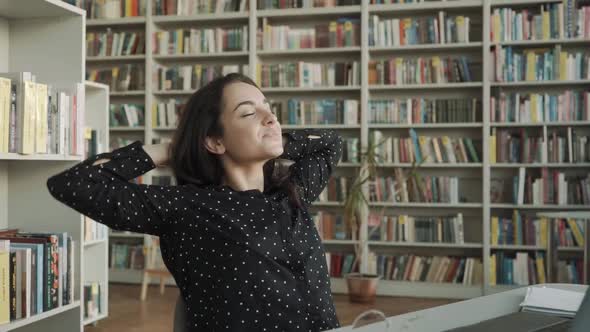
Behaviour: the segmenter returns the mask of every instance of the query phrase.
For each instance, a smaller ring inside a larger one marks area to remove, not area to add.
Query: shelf
[[[492,168],[517,168],[521,167],[532,168],[546,168],[544,167],[551,168],[590,168],[590,163],[497,163],[493,163],[489,165]]]
[[[110,94],[111,97],[117,97],[136,96],[143,96],[145,95],[145,91],[141,90],[137,91],[111,91]]]
[[[432,248],[443,249],[441,248],[460,249],[480,249],[484,246],[479,243],[465,243],[461,244],[457,243],[438,243],[416,242],[382,241],[368,241],[369,246],[399,247],[413,247]]]
[[[139,126],[137,127],[111,127],[108,129],[112,132],[129,132],[142,131],[146,130],[144,126]]]
[[[404,124],[386,124],[372,123],[368,125],[368,129],[411,129],[428,129],[451,128],[453,129],[458,128],[482,128],[483,124],[480,122],[476,122],[474,123],[426,123]]]
[[[92,317],[84,319],[83,323],[84,327],[86,325],[92,324],[100,320],[104,319],[108,317],[106,314],[99,314],[98,316],[94,317]]]
[[[78,156],[74,155],[68,156],[63,155],[45,154],[31,154],[7,153],[0,153],[0,161],[7,160],[24,160],[47,161],[83,161],[83,156]]]
[[[490,123],[490,127],[540,127],[545,126],[549,127],[582,126],[590,126],[590,122],[580,121],[567,121],[562,122],[539,122],[535,123],[527,122],[522,123],[510,122],[494,122]]]
[[[585,85],[590,84],[590,80],[553,80],[549,81],[530,81],[508,82],[491,82],[490,85],[492,87],[519,87],[554,86],[580,85]]]
[[[109,237],[116,238],[140,238],[142,239],[146,236],[143,234],[131,233],[127,233],[111,232],[109,235]]]
[[[1,17],[7,19],[18,19],[38,17],[52,17],[75,16],[85,16],[85,11],[77,7],[58,0],[48,0],[44,1],[30,0],[23,0],[19,1],[9,0],[0,0],[0,9]]]
[[[327,47],[325,48],[304,48],[300,49],[280,50],[260,50],[256,51],[257,55],[262,56],[274,56],[297,55],[303,55],[307,54],[320,55],[348,55],[356,53],[360,56],[361,47]]]
[[[375,4],[369,5],[369,14],[392,13],[419,12],[425,12],[442,9],[451,9],[455,8],[459,9],[480,8],[484,5],[482,0],[462,0],[460,1],[442,1],[422,2],[403,4]]]
[[[0,325],[0,331],[9,331],[17,329],[42,320],[56,315],[79,307],[81,302],[78,300],[70,304],[53,309],[27,318],[14,321],[6,324]]]
[[[492,42],[490,46],[492,47],[503,46],[550,46],[554,44],[564,44],[569,45],[586,44],[590,44],[590,39],[577,38],[572,38],[568,39],[559,39],[537,40],[526,40],[510,41],[496,42]]]
[[[522,287],[524,287],[527,285],[495,285],[489,287],[489,295],[507,291]]]
[[[530,245],[490,245],[490,249],[499,250],[536,250],[543,251],[548,249],[546,247]]]
[[[213,13],[209,14],[189,15],[156,15],[152,17],[152,21],[157,24],[163,25],[170,24],[177,24],[192,23],[212,21],[218,22],[222,21],[247,22],[249,17],[249,13],[245,12],[227,12],[225,13]]]
[[[384,168],[392,168],[396,167],[403,168],[410,168],[416,166],[416,168],[449,168],[453,169],[462,168],[481,168],[483,164],[481,163],[424,163],[418,166],[411,163],[380,163],[377,167]]]
[[[144,55],[124,55],[122,56],[87,56],[86,59],[87,62],[121,62],[130,61],[145,60],[146,56]]]
[[[421,44],[409,45],[387,46],[369,46],[369,52],[374,53],[401,52],[404,51],[416,51],[449,50],[462,50],[477,49],[481,49],[483,44],[482,42],[469,42],[465,43],[457,43],[435,44]]]
[[[157,90],[153,92],[154,95],[165,96],[169,96],[178,95],[187,96],[191,95],[196,91],[190,90]]]
[[[103,243],[105,244],[107,243],[107,239],[99,239],[95,240],[91,240],[85,241],[83,242],[85,247],[94,246],[94,245],[103,244]]]
[[[516,204],[490,204],[490,207],[494,209],[522,209],[541,210],[548,209],[557,210],[590,210],[590,206],[586,206],[581,204],[579,205],[540,205],[524,204],[520,205]]]
[[[262,18],[273,18],[296,17],[311,17],[318,18],[316,17],[337,16],[347,14],[355,14],[360,15],[361,9],[361,5],[356,5],[352,6],[341,6],[325,7],[303,8],[275,9],[263,9],[257,10],[257,17]]]
[[[360,129],[361,127],[360,125],[356,125],[336,124],[320,124],[310,125],[312,124],[304,125],[286,125],[285,124],[281,125],[282,130],[287,129],[291,130],[306,129],[320,129],[324,128],[335,129]]]
[[[501,6],[520,5],[534,5],[538,4],[555,3],[560,3],[563,1],[559,0],[491,0],[490,6],[495,7]]]
[[[556,249],[559,251],[566,252],[579,252],[583,253],[584,252],[584,248],[582,247],[574,247],[560,246]]]
[[[360,167],[360,163],[346,162],[341,162],[337,164],[337,167]]]
[[[264,93],[281,93],[304,92],[345,92],[349,91],[360,92],[360,86],[334,86],[330,87],[322,86],[316,87],[262,87],[261,90]]]
[[[447,203],[400,203],[378,202],[370,202],[369,205],[371,207],[399,207],[404,208],[402,207],[413,208],[482,208],[483,205],[480,203],[461,203],[457,204]]]
[[[153,60],[166,61],[181,61],[186,60],[209,59],[218,59],[239,58],[243,57],[247,58],[249,54],[247,51],[228,51],[226,52],[209,53],[191,54],[185,54],[163,55],[153,55]]]
[[[459,83],[438,83],[416,84],[390,85],[369,85],[369,90],[375,91],[384,90],[408,90],[441,89],[447,89],[470,88],[480,88],[483,86],[481,82],[461,82]]]
[[[325,245],[353,245],[358,244],[358,241],[348,240],[322,240],[322,243]]]
[[[176,127],[153,127],[152,129],[155,131],[173,131],[177,129]]]
[[[145,17],[122,17],[124,18],[102,19],[86,19],[86,25],[90,27],[101,26],[119,26],[142,25],[146,23]]]
[[[314,201],[316,202],[312,202],[312,206],[323,207],[343,207],[345,203],[341,202],[324,202]]]

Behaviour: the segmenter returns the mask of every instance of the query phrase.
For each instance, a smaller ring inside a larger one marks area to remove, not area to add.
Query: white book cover
[[[521,205],[522,204],[524,203],[524,196],[525,176],[525,168],[523,167],[519,167],[518,189],[517,198],[517,204]]]
[[[523,301],[520,305],[523,311],[541,312],[542,313],[558,315],[558,316],[573,317],[578,310],[584,297],[585,293],[548,287],[529,287]]]

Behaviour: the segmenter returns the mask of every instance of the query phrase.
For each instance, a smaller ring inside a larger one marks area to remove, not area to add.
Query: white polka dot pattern
[[[294,164],[290,166],[292,181],[297,184],[304,204],[302,208],[292,207],[285,192],[236,191],[228,186],[162,186],[133,184],[130,180],[155,168],[154,163],[143,149],[140,140],[119,149],[92,157],[48,179],[47,184],[49,191],[56,199],[83,214],[114,229],[152,234],[160,237],[163,260],[173,275],[185,301],[187,312],[187,326],[189,331],[321,331],[339,327],[330,290],[330,283],[323,246],[308,211],[308,206],[321,193],[342,153],[342,138],[333,131],[305,129],[295,132],[284,133],[289,137],[282,158],[294,160]],[[93,166],[94,161],[108,157],[108,162]]]

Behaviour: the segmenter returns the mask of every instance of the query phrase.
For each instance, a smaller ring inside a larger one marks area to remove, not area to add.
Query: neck
[[[225,175],[221,183],[222,185],[226,185],[237,191],[243,191],[257,189],[261,192],[264,192],[264,178],[263,167],[264,163],[256,163],[245,165],[238,165],[228,160],[223,160]]]

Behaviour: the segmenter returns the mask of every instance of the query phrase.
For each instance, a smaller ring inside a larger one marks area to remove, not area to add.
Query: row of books
[[[313,27],[292,27],[288,25],[270,25],[266,17],[262,19],[262,26],[258,33],[258,40],[257,45],[258,49],[269,50],[285,50],[332,47],[347,47],[360,46],[360,19],[356,18],[341,18],[327,22],[328,23],[317,24]]]
[[[92,81],[102,83],[108,85],[111,92],[124,91],[136,91],[145,89],[145,73],[143,64],[125,64],[123,65],[115,66],[111,68],[101,69],[92,69],[86,71],[86,79]]]
[[[86,216],[84,216],[84,226],[83,231],[84,237],[84,241],[91,241],[107,239],[109,232],[109,228],[103,224],[97,222],[93,220]]]
[[[322,124],[331,125],[335,124],[356,125],[360,123],[359,101],[355,99],[321,99],[312,101],[300,99],[289,99],[285,102],[279,101],[271,101],[271,107],[282,125],[318,125]]]
[[[86,17],[90,19],[110,19],[126,17],[132,17],[145,16],[146,12],[146,0],[64,0],[67,2],[75,5],[85,10],[86,10]]]
[[[548,161],[552,163],[579,163],[590,162],[590,136],[582,136],[578,134],[576,130],[571,127],[567,127],[565,133],[559,133],[555,130],[549,133],[548,134],[548,152],[547,150]]]
[[[481,120],[480,116],[481,112],[481,103],[477,98],[465,99],[439,99],[417,98],[401,99],[369,100],[368,107],[368,111],[369,115],[368,122],[374,124],[382,123],[385,124],[412,124],[435,123],[473,123]]]
[[[368,181],[369,185],[369,202],[376,202],[405,203],[412,202],[445,203],[457,204],[460,202],[459,193],[459,178],[447,176],[412,176],[407,179],[398,174],[396,177],[378,177],[373,180]]]
[[[84,95],[85,91],[83,83],[78,83],[70,89],[58,89],[51,85],[36,81],[36,76],[29,72],[0,73],[0,153],[82,155],[84,154]]]
[[[182,16],[219,13],[228,12],[243,12],[249,9],[249,0],[154,0],[153,5],[153,15],[167,15]]]
[[[257,75],[258,85],[262,87],[313,87],[354,86],[360,86],[360,65],[358,61],[350,62],[318,63],[312,63],[300,61],[294,62],[268,64],[257,64]]]
[[[526,171],[524,167],[520,167],[518,175],[513,177],[512,182],[511,198],[514,204],[528,204],[541,205],[545,204],[574,205],[590,205],[590,172],[586,177],[580,176],[571,176],[566,178],[565,173],[556,170],[550,171],[546,168],[541,168],[541,176],[526,175]]]
[[[431,217],[427,216],[391,215],[385,215],[372,212],[368,217],[368,238],[372,241],[401,242],[405,242],[412,243],[416,242],[431,243],[447,243],[464,244],[464,228],[463,215],[459,213],[453,216],[447,216]]]
[[[538,9],[525,8],[521,9],[507,8],[494,8],[490,20],[490,37],[492,42],[496,42],[530,40],[541,40],[575,38],[590,38],[590,6],[576,6],[576,0],[565,0],[561,3],[548,3],[539,5]]]
[[[542,81],[561,80],[581,80],[590,79],[590,54],[585,52],[570,52],[561,50],[561,45],[557,45],[552,49],[541,48],[535,49],[514,50],[511,46],[505,47],[497,47],[491,51],[492,65],[491,72],[496,82]]]
[[[462,284],[467,286],[476,285],[481,285],[483,281],[483,265],[480,259],[471,257],[431,256],[405,255],[376,255],[371,253],[368,264],[370,273],[372,272],[378,274],[385,280],[437,283],[449,283]]]
[[[370,85],[393,85],[416,84],[447,83],[456,82],[470,82],[474,80],[471,61],[465,56],[451,56],[441,57],[437,56],[427,57],[400,57],[384,60],[373,60],[369,61],[369,65],[368,76]]]
[[[281,1],[271,0],[257,0],[257,9],[278,9],[301,8],[310,8],[343,6],[360,5],[360,0],[285,0]]]
[[[490,245],[525,245],[547,247],[548,241],[548,220],[544,218],[532,218],[528,215],[520,213],[515,209],[511,218],[499,216],[492,216],[490,220]]]
[[[491,96],[490,103],[490,121],[501,123],[540,123],[544,122],[548,123],[578,121],[590,121],[590,91],[566,90],[560,93],[537,93],[501,92],[496,96]]]
[[[359,271],[359,261],[355,259],[355,254],[339,253],[334,253],[326,252],[326,258],[328,270],[330,277],[336,278],[340,278],[350,273]]]
[[[369,46],[384,47],[409,45],[426,44],[465,43],[470,42],[470,18],[462,15],[450,16],[444,11],[439,11],[437,16],[423,16],[415,18],[410,17],[400,18],[382,19],[377,15],[371,15],[369,21]]]
[[[587,225],[587,221],[582,219],[575,219],[569,218],[567,219],[558,219],[554,220],[552,226],[554,230],[553,232],[556,243],[558,246],[567,247],[578,247],[583,248],[585,243],[585,234],[587,230],[585,224]]]
[[[194,91],[204,86],[215,78],[234,72],[240,72],[247,74],[249,70],[247,65],[206,65],[196,64],[194,65],[184,65],[167,67],[158,65],[155,69],[153,75],[153,80],[157,89],[161,91],[171,90]]]
[[[109,125],[111,128],[118,127],[132,127],[143,126],[145,122],[144,117],[144,104],[109,104]]]
[[[492,133],[490,137],[490,163],[537,163],[544,162],[546,159],[545,143],[542,134],[529,134],[524,128],[508,129],[492,128]]]
[[[343,202],[346,198],[346,196],[353,181],[353,179],[348,177],[340,176],[337,177],[333,176],[328,179],[328,182],[326,186],[320,194],[317,200],[321,202]]]
[[[340,214],[320,210],[313,213],[312,215],[312,219],[320,237],[323,240],[350,240],[352,237],[345,223],[344,217]]]
[[[341,159],[342,162],[356,163],[360,163],[360,142],[359,138],[353,137],[344,137],[344,148]]]
[[[572,259],[568,260],[559,260],[557,263],[557,283],[583,284],[584,284],[584,264],[582,259]]]
[[[157,102],[152,105],[152,124],[155,128],[164,127],[171,128],[169,127],[176,128],[178,120],[181,110],[184,105],[182,102],[177,99],[170,99],[165,102]]]
[[[145,259],[143,247],[143,244],[112,243],[111,243],[109,247],[109,267],[112,269],[133,269],[140,270],[144,268],[145,264]]]
[[[111,151],[121,147],[127,146],[137,140],[138,139],[126,138],[120,136],[116,136],[118,137],[111,137],[110,140],[110,149]],[[142,138],[138,140],[142,141]]]
[[[97,317],[103,313],[104,289],[105,289],[104,285],[98,282],[87,282],[83,287],[84,296],[84,300],[83,315],[84,319],[91,319]]]
[[[158,31],[153,33],[153,54],[165,55],[198,54],[217,53],[235,51],[248,51],[248,26],[244,26],[236,27],[200,29],[193,28],[189,29],[179,29],[168,31]]]
[[[529,285],[541,283],[545,283],[547,279],[546,274],[546,265],[545,254],[542,252],[531,253],[523,252],[510,253],[510,254],[499,251],[491,255],[490,259],[489,280],[491,285]]]
[[[444,136],[440,137],[418,136],[414,129],[410,129],[410,137],[406,138],[400,137],[385,137],[381,130],[372,130],[369,139],[377,145],[378,161],[390,163],[419,163],[423,162],[432,163],[476,163],[480,162],[479,151],[471,138],[465,137],[454,137]]]
[[[123,56],[143,54],[145,53],[145,35],[141,32],[113,32],[111,28],[107,28],[107,32],[90,32],[86,33],[86,48],[87,56]]]
[[[76,245],[68,233],[38,232],[21,232],[17,229],[5,229],[0,232],[0,287],[2,294],[0,305],[0,324],[37,315],[73,302],[75,285],[74,274],[74,249]]]

